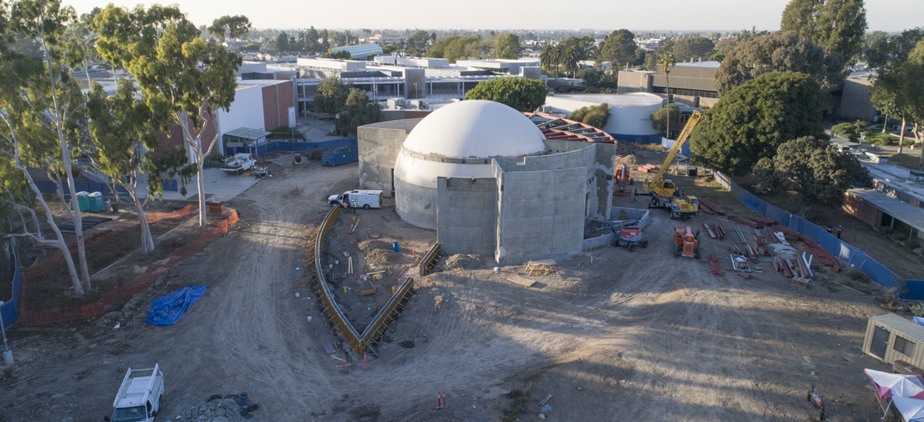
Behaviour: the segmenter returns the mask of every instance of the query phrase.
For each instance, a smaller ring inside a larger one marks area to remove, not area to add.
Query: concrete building
[[[670,89],[674,102],[683,103],[695,107],[712,107],[718,100],[719,94],[715,87],[715,74],[721,62],[713,61],[695,62],[677,63],[669,73]],[[666,97],[668,77],[660,66],[655,72],[632,69],[618,72],[617,79],[617,93],[646,92],[654,93]]]
[[[852,75],[844,80],[840,105],[838,109],[838,117],[847,120],[862,120],[870,122],[875,120],[878,113],[871,101],[871,89],[874,84],[875,80],[867,75]]]
[[[397,214],[408,223],[437,231],[437,239],[447,253],[475,253],[493,257],[499,263],[515,263],[527,260],[569,256],[582,251],[585,221],[610,219],[615,144],[610,139],[583,135],[584,142],[564,139],[559,131],[552,140],[536,126],[550,119],[534,120],[504,105],[488,101],[463,101],[444,106],[423,119],[397,120],[359,127],[360,187],[381,190],[394,195]]]

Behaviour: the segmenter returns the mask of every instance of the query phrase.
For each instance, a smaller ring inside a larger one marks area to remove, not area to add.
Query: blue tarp
[[[187,286],[178,290],[158,298],[153,301],[149,311],[149,315],[144,321],[153,325],[165,326],[174,324],[182,318],[189,306],[196,302],[206,291],[206,285],[200,285],[198,286]]]

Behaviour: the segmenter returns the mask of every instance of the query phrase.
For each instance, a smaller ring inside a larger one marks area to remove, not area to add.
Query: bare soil
[[[792,286],[764,259],[756,264],[764,270],[746,280],[731,273],[726,251],[732,242],[700,237],[704,259],[675,258],[672,252],[673,226],[680,225],[655,209],[647,249],[603,248],[558,261],[553,275],[525,275],[521,265],[494,267],[490,257],[450,256],[438,263],[439,272],[417,280],[416,292],[374,356],[352,358],[343,374],[341,361],[326,351],[333,338],[310,289],[306,272],[308,236],[328,211],[326,195],[356,187],[357,165],[325,168],[314,162],[293,168],[291,155],[272,160],[272,174],[227,204],[241,211],[241,222],[228,235],[180,263],[122,309],[93,321],[48,329],[14,329],[9,334],[17,363],[0,378],[0,421],[98,421],[106,414],[126,368],[162,364],[167,387],[162,418],[186,420],[212,396],[245,393],[260,407],[249,415],[256,420],[384,421],[455,421],[530,420],[537,417],[539,402],[551,394],[549,419],[575,421],[686,420],[807,421],[818,415],[804,397],[813,383],[826,398],[829,421],[869,421],[882,415],[865,385],[862,368],[888,369],[859,351],[868,316],[884,313],[873,297],[877,290],[861,278],[816,266],[817,278],[809,290]],[[355,325],[362,326],[402,270],[435,241],[435,233],[402,223],[389,203],[381,210],[358,210],[356,231],[348,233],[354,214],[344,212],[325,245],[329,276],[340,273],[336,291]],[[208,291],[177,325],[156,328],[142,323],[152,299],[187,284],[208,284]],[[694,194],[708,195],[730,211],[745,212],[727,193],[692,187]],[[725,274],[712,275],[705,257],[713,253],[720,257]],[[371,281],[377,292],[363,296],[366,286],[358,275],[385,271]],[[514,273],[537,281],[530,289],[506,279]],[[436,411],[436,394],[447,393],[447,408]],[[718,221],[720,217],[699,215],[688,224]],[[343,268],[344,251],[353,259],[353,275]],[[647,204],[625,197],[616,200],[628,206]],[[225,420],[243,420],[243,415],[225,414]]]

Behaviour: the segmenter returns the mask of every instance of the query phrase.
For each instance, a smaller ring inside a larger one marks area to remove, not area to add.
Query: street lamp
[[[4,301],[0,301],[0,331],[2,331],[2,335],[4,348],[3,357],[4,362],[7,366],[11,366],[13,363],[13,356],[12,352],[9,348],[7,338],[5,331],[5,326],[3,321],[2,308],[5,303]]]

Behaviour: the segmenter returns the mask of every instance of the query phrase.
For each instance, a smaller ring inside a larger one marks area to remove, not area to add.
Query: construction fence
[[[357,138],[353,137],[346,137],[322,141],[310,142],[274,141],[251,147],[224,147],[224,155],[229,156],[239,153],[245,153],[254,154],[258,157],[263,157],[268,153],[280,151],[285,152],[291,152],[306,153],[318,150],[324,150],[333,149],[341,147],[348,147],[357,148]]]
[[[894,288],[898,296],[904,299],[915,300],[924,300],[924,280],[912,280],[904,279],[887,267],[871,257],[864,251],[838,238],[826,229],[790,212],[781,209],[762,200],[736,184],[727,176],[719,172],[715,172],[716,181],[726,188],[749,209],[812,240],[845,263],[861,272],[880,285],[886,288]]]
[[[16,239],[10,237],[10,256],[12,257],[13,273],[11,280],[11,294],[10,298],[0,298],[4,302],[0,307],[0,314],[2,321],[3,329],[5,330],[18,321],[19,317],[18,312],[18,306],[23,277],[22,276],[21,264],[18,257]]]

